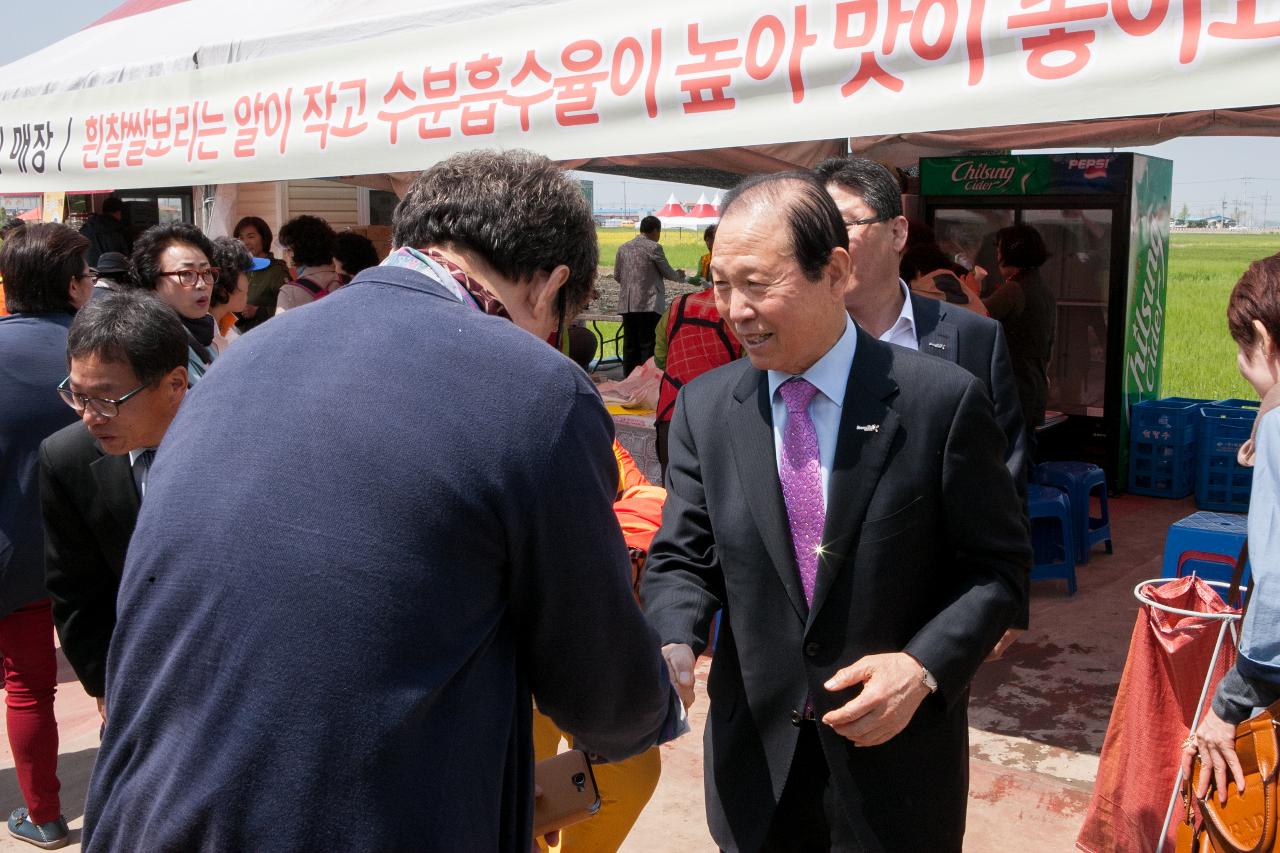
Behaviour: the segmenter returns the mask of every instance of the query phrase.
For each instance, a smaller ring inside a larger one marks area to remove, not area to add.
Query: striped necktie
[[[156,453],[155,449],[146,449],[138,456],[133,464],[133,472],[135,484],[138,490],[140,500],[145,497],[147,478]]]

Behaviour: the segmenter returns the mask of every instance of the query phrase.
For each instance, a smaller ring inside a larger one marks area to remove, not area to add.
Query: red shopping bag
[[[1222,624],[1220,620],[1176,614],[1143,604],[1137,617],[1128,654],[1102,750],[1094,790],[1076,846],[1087,853],[1154,853],[1181,761],[1181,744],[1189,733]],[[1212,587],[1193,575],[1157,585],[1148,583],[1141,591],[1151,600],[1176,609],[1209,614],[1233,612]],[[1228,630],[1214,664],[1205,701],[1207,707],[1218,682],[1235,662],[1236,650]],[[1176,820],[1166,833],[1167,849],[1172,849]]]

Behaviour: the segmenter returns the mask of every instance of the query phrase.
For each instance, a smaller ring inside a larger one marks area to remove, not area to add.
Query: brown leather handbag
[[[1277,799],[1280,792],[1277,782],[1277,764],[1280,757],[1277,734],[1280,729],[1280,700],[1261,713],[1240,724],[1236,730],[1235,749],[1246,779],[1243,795],[1230,783],[1226,803],[1220,802],[1211,780],[1205,799],[1195,798],[1200,773],[1213,771],[1204,767],[1198,755],[1194,762],[1191,775],[1182,792],[1185,809],[1182,824],[1178,827],[1177,850],[1181,853],[1267,853],[1280,852],[1280,835],[1277,831],[1278,816]]]

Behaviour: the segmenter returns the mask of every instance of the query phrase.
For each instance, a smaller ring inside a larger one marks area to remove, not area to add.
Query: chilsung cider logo
[[[997,166],[971,161],[965,161],[958,164],[951,173],[952,183],[963,183],[965,191],[990,191],[1006,189],[1015,176],[1016,170],[1014,166]]]

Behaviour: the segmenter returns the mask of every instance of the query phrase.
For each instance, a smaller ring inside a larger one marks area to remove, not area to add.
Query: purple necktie
[[[812,605],[818,565],[818,553],[825,521],[818,439],[816,430],[808,412],[808,405],[819,390],[804,378],[795,377],[782,384],[779,389],[788,413],[784,429],[779,475],[795,551],[797,567],[807,603]]]

